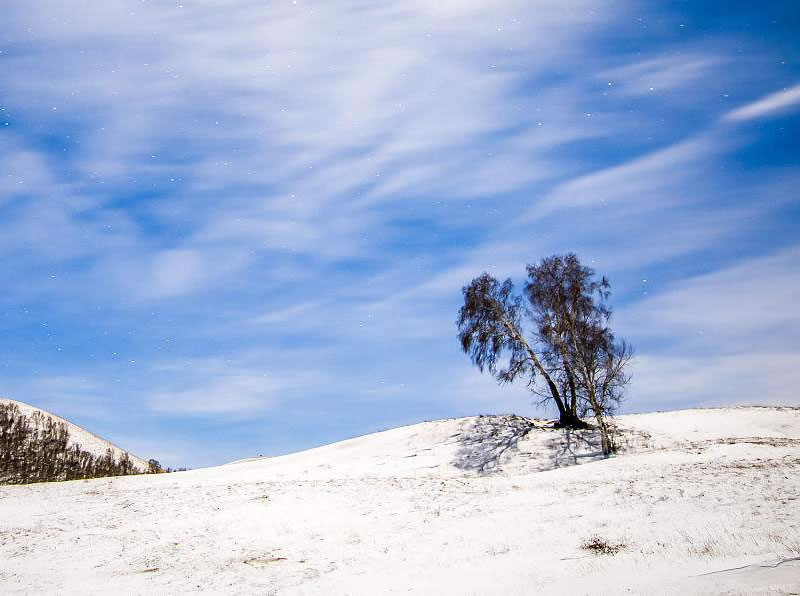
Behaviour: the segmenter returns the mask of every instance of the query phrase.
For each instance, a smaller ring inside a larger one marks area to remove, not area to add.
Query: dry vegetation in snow
[[[49,412],[22,402],[0,397],[0,408],[6,409],[13,408],[18,408],[19,412],[30,420],[37,418],[44,423],[50,422],[64,426],[68,434],[67,446],[71,448],[78,446],[84,451],[98,458],[105,457],[110,452],[113,459],[118,461],[126,457],[130,460],[131,465],[135,471],[144,472],[148,470],[148,462],[124,450],[105,439],[99,437],[70,421]]]
[[[87,450],[72,437],[67,422],[41,411],[25,412],[17,402],[0,402],[0,484],[22,484],[127,475],[141,473],[141,469],[128,453],[116,454],[110,443],[102,454]]]

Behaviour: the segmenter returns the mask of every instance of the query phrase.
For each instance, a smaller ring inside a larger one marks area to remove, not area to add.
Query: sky
[[[800,7],[799,3],[509,0],[229,0],[30,0],[4,6],[0,35],[0,395],[47,408],[140,455],[174,467],[212,465],[252,455],[275,455],[422,420],[507,412],[544,416],[524,387],[501,386],[478,372],[458,347],[455,323],[463,286],[483,271],[521,281],[526,265],[550,254],[572,252],[612,281],[613,329],[638,351],[624,412],[734,404],[800,404]]]

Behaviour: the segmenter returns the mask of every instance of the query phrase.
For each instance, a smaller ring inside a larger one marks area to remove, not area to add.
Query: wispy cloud
[[[713,335],[740,329],[727,343],[672,344],[671,327],[690,337],[695,321],[683,318],[689,304],[710,300],[709,287],[729,288],[750,275],[765,284],[792,260],[789,252],[754,266],[751,255],[776,253],[797,234],[791,203],[798,185],[789,141],[777,152],[771,145],[785,130],[745,132],[731,123],[789,112],[798,104],[796,86],[731,111],[731,88],[765,94],[786,84],[774,51],[740,33],[698,34],[674,7],[631,4],[628,0],[557,2],[490,1],[373,3],[357,0],[324,3],[203,0],[181,3],[31,1],[9,5],[0,24],[0,284],[0,341],[12,389],[35,396],[37,386],[19,379],[87,378],[92,387],[39,393],[66,401],[81,391],[144,422],[152,445],[158,433],[190,419],[214,425],[219,440],[246,447],[237,433],[249,418],[279,434],[284,427],[273,421],[293,419],[309,445],[320,432],[319,416],[332,428],[357,428],[520,403],[530,407],[525,391],[502,389],[476,373],[458,348],[453,323],[462,285],[485,269],[500,277],[520,275],[524,264],[551,253],[571,250],[611,277],[624,302],[636,303],[642,278],[655,280],[650,300],[632,307],[626,333],[638,337],[643,371],[651,357],[681,359],[690,347],[721,363],[731,341],[747,344],[753,335],[761,353],[792,353],[758,329],[797,298],[787,286],[762,301],[766,310],[747,327],[736,314],[761,296],[748,290]],[[685,389],[701,401],[702,390]]]
[[[633,330],[640,336],[649,335],[677,342],[683,351],[690,348],[695,352],[719,353],[771,348],[780,351],[795,347],[794,340],[800,333],[800,313],[790,306],[800,300],[800,285],[797,273],[800,269],[800,247],[794,246],[772,255],[748,260],[715,272],[684,280],[664,289],[657,295],[641,301],[621,315],[627,328]]]
[[[790,363],[800,361],[800,352],[796,340],[800,332],[800,315],[793,306],[800,300],[800,247],[793,246],[775,254],[745,261],[718,271],[679,282],[621,312],[618,317],[619,329],[647,344],[661,346],[658,350],[652,349],[638,357],[635,395],[650,407],[664,407],[670,403],[791,403],[796,401],[795,389],[800,379],[800,369]]]
[[[535,18],[522,18],[523,4],[512,0],[500,3],[372,5],[351,1],[323,7],[242,2],[224,9],[213,3],[169,7],[131,2],[111,7],[91,2],[76,13],[70,3],[50,3],[39,12],[33,4],[10,14],[5,26],[14,38],[34,30],[42,48],[56,47],[67,58],[56,65],[44,59],[50,52],[33,46],[5,57],[9,72],[40,71],[41,77],[7,77],[3,82],[5,101],[14,106],[10,119],[13,128],[30,121],[33,138],[57,131],[69,136],[59,169],[70,169],[70,194],[92,193],[91,222],[86,222],[86,209],[53,211],[43,197],[64,194],[45,163],[26,147],[28,166],[29,209],[11,221],[29,228],[35,221],[43,230],[20,228],[36,247],[54,247],[47,258],[59,263],[77,252],[95,261],[96,279],[112,281],[104,290],[129,297],[131,290],[119,277],[143,281],[140,297],[164,298],[205,290],[223,277],[205,263],[255,251],[307,256],[324,262],[361,256],[378,250],[389,225],[414,200],[426,205],[432,196],[482,198],[488,193],[513,192],[557,171],[558,165],[543,154],[557,146],[598,132],[569,121],[569,95],[561,94],[559,110],[506,109],[525,81],[548,73],[547,56],[571,57],[587,27],[601,29],[611,17],[583,2],[564,9],[553,2]],[[128,199],[122,206],[116,196],[156,194],[159,200]],[[69,246],[55,249],[54,239],[72,240]],[[536,130],[544,117],[546,131]],[[537,103],[550,103],[545,93]]]
[[[19,400],[56,413],[88,429],[113,419],[115,415],[115,409],[108,399],[107,388],[102,381],[89,375],[64,374],[53,376],[42,376],[29,378],[5,376],[0,380],[0,396]]]
[[[772,93],[758,100],[736,109],[730,111],[723,116],[723,121],[738,122],[762,118],[793,109],[800,105],[800,83],[792,87]]]
[[[723,67],[724,61],[718,56],[687,53],[677,53],[625,64],[618,67],[606,70],[597,75],[598,80],[628,95],[645,96],[686,87],[706,77],[713,76],[716,70]]]
[[[157,412],[200,414],[250,414],[266,409],[277,400],[282,385],[263,375],[228,374],[211,377],[206,382],[187,389],[173,389],[167,392],[155,393],[148,397],[147,404],[149,408]]]
[[[681,189],[692,187],[703,176],[702,172],[690,166],[701,160],[706,160],[718,151],[718,145],[708,136],[686,140],[635,158],[627,162],[573,179],[559,185],[530,211],[530,217],[538,219],[550,214],[555,210],[594,206],[606,206],[611,209],[651,209],[663,206],[664,201],[675,202],[688,199]]]
[[[146,395],[145,404],[152,411],[172,414],[244,416],[275,409],[280,403],[320,380],[318,375],[309,370],[277,368],[266,363],[258,364],[256,355],[238,354],[236,360],[213,358],[183,359],[158,363],[153,366],[156,376],[162,380],[163,387]]]
[[[800,373],[795,364],[800,356],[798,352],[754,352],[700,357],[656,356],[646,354],[638,357],[633,368],[635,383],[631,388],[630,402],[625,406],[633,410],[673,409],[686,407],[765,404],[776,405],[797,405],[796,387],[800,380]]]

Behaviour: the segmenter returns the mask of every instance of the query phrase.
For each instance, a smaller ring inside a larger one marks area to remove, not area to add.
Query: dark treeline
[[[16,404],[0,404],[0,484],[22,484],[137,474],[143,472],[136,468],[126,452],[117,459],[110,448],[102,455],[96,455],[82,449],[80,445],[69,445],[69,431],[67,425],[37,411],[29,417],[22,413]]]

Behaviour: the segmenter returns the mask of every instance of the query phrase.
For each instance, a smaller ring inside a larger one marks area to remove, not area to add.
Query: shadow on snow
[[[455,436],[459,444],[453,464],[458,469],[486,474],[498,471],[502,463],[509,460],[513,454],[525,459],[538,471],[543,471],[578,464],[583,460],[603,459],[599,432],[594,430],[577,430],[556,428],[550,423],[542,423],[516,415],[507,416],[479,416],[471,426]],[[520,442],[532,431],[547,433],[547,437],[544,441],[525,445],[526,449],[520,449]],[[538,451],[530,451],[531,446]]]

